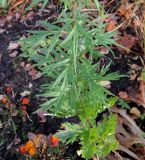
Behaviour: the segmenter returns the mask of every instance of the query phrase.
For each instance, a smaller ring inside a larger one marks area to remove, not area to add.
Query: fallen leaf
[[[14,58],[18,55],[18,51],[15,51],[11,53],[8,55],[12,58]]]
[[[130,113],[138,117],[140,117],[141,113],[137,107],[133,107],[132,109],[131,107]]]
[[[35,80],[41,77],[42,75],[43,74],[39,71],[33,78],[32,76],[33,80]]]
[[[18,115],[19,111],[15,109],[10,109],[10,112],[12,117],[16,117]]]
[[[0,101],[2,101],[2,100],[5,96],[4,95],[0,95]]]
[[[97,48],[101,54],[105,55],[109,53],[109,50],[105,47],[102,46]]]
[[[111,82],[109,81],[100,81],[99,84],[104,87],[109,88],[111,87]]]
[[[15,138],[14,143],[16,145],[18,145],[21,141],[21,139],[19,138]]]
[[[36,149],[39,149],[39,152],[40,150],[42,155],[46,153],[48,146],[48,137],[46,135],[42,134],[36,134],[29,132],[28,135],[29,140],[31,140],[33,142]]]
[[[23,97],[32,95],[31,94],[31,92],[29,91],[24,91],[19,94]]]
[[[132,118],[131,116],[127,114],[126,110],[121,109],[116,106],[115,106],[111,109],[113,113],[118,116],[118,121],[116,131],[116,137],[118,140],[120,144],[117,150],[124,152],[131,156],[133,158],[137,160],[141,159],[142,158],[142,154],[139,154],[139,152],[134,152],[134,148],[133,145],[139,145],[144,146],[145,144],[145,138],[143,136],[143,132],[140,128]]]
[[[10,42],[8,49],[11,50],[17,49],[19,47],[20,43],[18,42]]]
[[[0,129],[3,128],[3,124],[1,120],[0,123]]]
[[[120,98],[125,99],[123,100],[128,100],[129,98],[128,94],[126,94],[128,93],[124,91],[120,91],[119,94]]]
[[[24,67],[25,70],[28,71],[32,69],[32,64],[31,63],[27,63]]]
[[[25,67],[25,62],[22,61],[20,64],[21,67]]]
[[[37,112],[38,117],[40,118],[39,122],[45,123],[46,121],[46,116],[43,114],[47,113],[43,111],[38,111],[40,112]]]
[[[38,72],[36,69],[32,68],[32,69],[28,71],[28,75],[32,77],[32,78],[36,78],[35,77]]]
[[[118,9],[117,11],[120,16],[124,16],[127,20],[130,18],[131,18],[133,13],[132,14],[132,9],[133,5],[131,4],[125,3],[127,4],[122,4]]]
[[[133,73],[132,75],[131,73],[130,80],[134,81],[137,77],[137,73]]]
[[[128,92],[124,92],[120,91],[119,94],[120,97],[125,100],[128,101],[136,103],[138,105],[143,105],[141,106],[145,107],[145,82],[142,80],[140,80],[140,83],[139,88],[134,87],[136,86],[131,86],[126,89],[127,91]]]
[[[126,48],[118,48],[121,52],[122,50],[127,52],[128,54],[129,52],[129,50],[134,46],[137,41],[137,38],[133,36],[128,34],[129,35],[126,35],[122,36],[118,41],[117,39],[117,43],[123,46],[124,47]]]

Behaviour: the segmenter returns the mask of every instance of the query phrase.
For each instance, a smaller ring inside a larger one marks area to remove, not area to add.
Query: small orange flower
[[[21,146],[19,149],[20,153],[25,154],[28,152],[28,147],[27,149],[25,145]]]
[[[26,154],[27,152],[30,156],[34,156],[36,154],[36,150],[32,141],[30,139],[26,144],[20,147],[19,149],[22,154]]]
[[[36,154],[36,150],[34,146],[30,148],[28,153],[29,153],[30,156],[34,156]]]
[[[7,104],[8,100],[7,98],[4,98],[0,101],[4,104]]]
[[[23,98],[21,102],[24,106],[25,105],[29,104],[30,100],[29,98]]]
[[[25,145],[29,148],[30,148],[34,145],[32,141],[30,139]]]
[[[51,135],[50,137],[50,141],[51,145],[55,147],[58,146],[58,145],[60,141],[61,140],[54,135]]]

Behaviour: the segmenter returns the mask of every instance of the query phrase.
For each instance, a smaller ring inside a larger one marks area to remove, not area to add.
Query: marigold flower
[[[25,145],[21,146],[19,149],[20,153],[24,154],[28,152],[28,147],[27,149]]]
[[[25,105],[29,104],[30,100],[29,98],[23,98],[21,102],[24,106]]]
[[[36,154],[36,150],[32,141],[30,139],[26,144],[20,147],[19,149],[22,154],[26,154],[27,152],[30,156],[34,156]]]
[[[29,153],[30,156],[34,156],[36,154],[36,150],[34,146],[30,148],[28,153]]]
[[[49,139],[52,146],[57,147],[55,146],[59,146],[58,145],[60,141],[61,140],[54,135],[51,135]]]
[[[32,140],[29,140],[25,145],[26,145],[26,147],[30,148],[35,145],[33,144]]]
[[[4,98],[0,101],[4,104],[7,104],[8,100],[7,98]]]

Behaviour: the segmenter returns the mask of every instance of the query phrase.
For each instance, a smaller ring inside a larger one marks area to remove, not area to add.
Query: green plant
[[[65,131],[64,129],[55,134],[64,142],[71,143],[78,139],[80,140],[81,147],[79,152],[82,157],[89,159],[94,156],[103,157],[107,156],[112,150],[117,149],[118,143],[114,136],[116,127],[116,116],[110,113],[108,117],[104,116],[103,120],[96,124],[96,118],[100,112],[101,113],[115,104],[117,100],[108,90],[101,85],[101,81],[116,80],[122,77],[117,73],[108,73],[110,64],[101,66],[99,61],[102,56],[98,49],[99,45],[108,48],[111,52],[110,45],[117,45],[113,39],[113,36],[117,33],[111,32],[105,32],[105,25],[102,20],[104,16],[102,10],[97,0],[93,0],[93,4],[98,10],[98,17],[94,18],[92,14],[87,14],[90,9],[90,4],[92,5],[89,0],[70,0],[72,1],[64,0],[60,0],[64,5],[64,9],[57,20],[51,24],[43,20],[41,23],[45,30],[33,31],[29,31],[32,35],[25,39],[21,40],[22,44],[23,56],[28,58],[30,61],[34,61],[36,66],[41,70],[43,74],[51,79],[51,82],[43,85],[43,94],[40,96],[46,97],[47,101],[41,105],[40,110],[48,110],[51,115],[59,117],[67,117],[78,116],[80,120],[80,124],[75,124],[67,123],[63,124]]]
[[[0,0],[0,8],[5,9],[7,9],[12,0]]]
[[[119,98],[121,99],[118,99],[118,105],[119,105],[124,109],[130,109],[130,107],[127,102],[126,103],[123,99]]]

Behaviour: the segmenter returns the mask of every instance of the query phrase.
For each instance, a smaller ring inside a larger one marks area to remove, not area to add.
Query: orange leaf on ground
[[[128,21],[129,17],[130,19],[133,13],[132,12],[132,4],[130,4],[126,3],[128,4],[123,4],[118,8],[117,12],[118,12],[120,16],[124,16]]]

